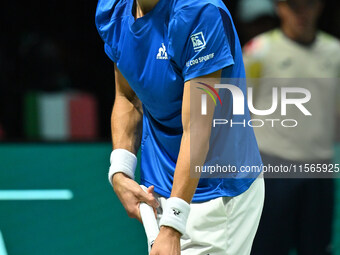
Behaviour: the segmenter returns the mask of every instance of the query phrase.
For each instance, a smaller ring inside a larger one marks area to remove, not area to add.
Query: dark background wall
[[[113,65],[105,55],[103,49],[103,45],[95,28],[94,19],[97,1],[76,0],[72,1],[61,0],[57,1],[37,1],[6,1],[1,3],[0,14],[0,25],[1,29],[0,42],[0,121],[6,134],[6,140],[25,140],[23,129],[23,95],[28,91],[34,89],[45,91],[57,91],[71,89],[76,89],[88,92],[94,95],[98,102],[99,132],[99,139],[110,140],[109,120],[114,97],[114,82]],[[239,21],[236,10],[238,1],[224,1],[233,15],[243,45],[256,32],[278,25],[277,19],[273,18],[255,21],[251,24],[244,24]],[[340,37],[340,11],[339,0],[327,0],[325,4],[325,10],[320,22],[321,28],[334,35]],[[264,29],[260,26],[267,23]]]

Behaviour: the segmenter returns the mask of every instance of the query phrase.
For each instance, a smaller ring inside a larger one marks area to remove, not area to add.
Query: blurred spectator
[[[340,77],[340,44],[337,39],[317,29],[317,21],[321,13],[322,7],[321,0],[282,0],[277,2],[277,10],[281,23],[281,28],[260,35],[246,45],[244,49],[245,66],[249,78],[260,78],[254,87],[255,103],[255,109],[267,109],[272,103],[272,89],[281,85],[287,85],[295,81],[283,78],[306,78],[306,88],[310,90],[312,98],[307,105],[311,110],[313,116],[308,117],[302,116],[300,111],[292,106],[287,108],[287,118],[301,120],[296,128],[272,127],[268,125],[255,129],[264,164],[277,165],[301,165],[312,163],[332,164],[335,128],[336,92],[339,87],[338,79],[330,79]],[[291,249],[296,249],[299,255],[318,255],[331,254],[331,245],[332,222],[334,203],[334,184],[332,179],[266,179],[266,197],[264,209],[258,232],[253,245],[253,255],[288,255]],[[277,111],[272,114],[270,119],[282,119],[281,112]],[[267,116],[255,116],[260,119]],[[268,77],[282,79],[273,80]],[[323,80],[318,78],[330,78]]]
[[[238,2],[237,11],[237,15],[238,19],[237,26],[241,42],[246,42],[255,36],[259,34],[275,28],[278,24],[277,18],[275,14],[275,8],[273,0],[242,0]]]

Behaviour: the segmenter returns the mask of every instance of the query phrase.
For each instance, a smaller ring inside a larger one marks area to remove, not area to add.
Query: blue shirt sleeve
[[[113,47],[106,43],[104,45],[104,50],[108,57],[115,63],[116,63],[118,59],[117,56],[116,52]]]
[[[170,59],[177,69],[179,69],[185,81],[201,76],[209,74],[234,64],[234,60],[230,48],[230,43],[224,27],[222,17],[219,8],[212,4],[207,4],[199,8],[196,7],[180,9],[170,20],[169,25],[169,43],[168,50]],[[228,32],[233,33],[233,31]]]
[[[125,7],[120,1],[116,0],[109,1],[105,0],[99,0],[97,6],[95,20],[97,29],[101,37],[104,42],[104,48],[105,52],[112,61],[116,62],[118,58],[117,50],[120,37],[121,37],[120,20],[120,16],[123,11],[125,11]]]

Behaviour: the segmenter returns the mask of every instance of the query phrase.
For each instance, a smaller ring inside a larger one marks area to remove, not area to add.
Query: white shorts
[[[202,203],[192,203],[190,212],[186,228],[186,234],[181,237],[181,255],[250,255],[252,244],[257,230],[264,202],[264,180],[262,176],[257,178],[247,191],[236,197],[221,197]],[[161,205],[157,212],[158,214],[157,220],[159,221],[162,215],[162,209],[166,202],[166,198],[159,196],[158,199]]]

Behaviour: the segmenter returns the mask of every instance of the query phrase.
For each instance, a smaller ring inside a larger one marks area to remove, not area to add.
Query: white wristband
[[[137,163],[137,157],[132,153],[127,150],[123,149],[116,149],[111,152],[110,160],[111,166],[110,166],[108,175],[109,181],[113,186],[112,179],[113,175],[119,172],[123,173],[130,177],[132,179],[134,179],[134,176]]]
[[[185,233],[187,220],[189,215],[190,210],[190,206],[187,202],[182,199],[175,197],[170,197],[166,202],[165,208],[163,209],[163,213],[162,217],[160,221],[160,226],[167,226],[171,227],[175,229],[183,235]]]

